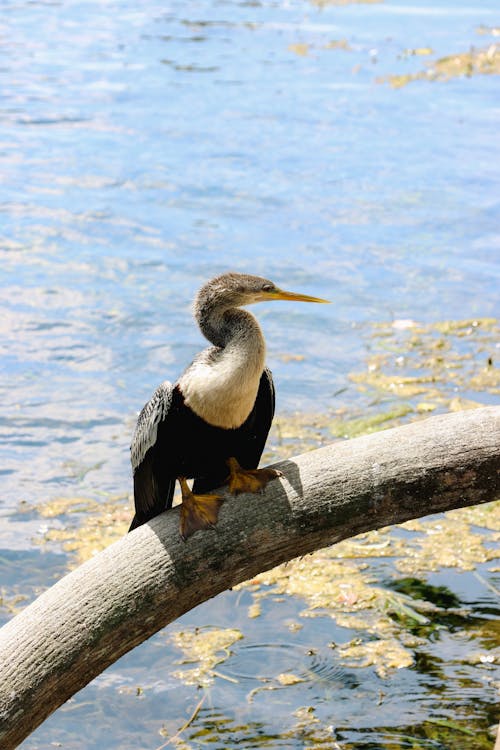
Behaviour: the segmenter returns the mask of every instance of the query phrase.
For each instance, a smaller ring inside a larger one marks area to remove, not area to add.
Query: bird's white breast
[[[202,358],[189,367],[179,380],[179,386],[184,396],[185,402],[197,415],[212,425],[227,429],[237,428],[247,419],[254,405],[265,363],[265,345],[246,348],[240,345],[236,346],[228,346],[214,359]]]

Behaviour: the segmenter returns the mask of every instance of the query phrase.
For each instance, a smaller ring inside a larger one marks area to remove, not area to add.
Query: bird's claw
[[[218,495],[201,495],[193,494],[189,488],[185,479],[180,477],[179,480],[181,486],[182,496],[182,503],[180,509],[180,533],[181,537],[184,541],[198,530],[214,529],[217,521],[220,508],[223,502],[223,498]]]
[[[269,482],[278,477],[282,476],[282,472],[278,470],[270,468],[256,469],[243,469],[235,458],[229,458],[228,463],[230,470],[228,482],[229,491],[233,494],[237,495],[246,492],[263,494]]]

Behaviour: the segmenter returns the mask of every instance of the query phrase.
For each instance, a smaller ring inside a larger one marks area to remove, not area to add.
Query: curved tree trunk
[[[222,591],[280,563],[365,531],[433,513],[496,499],[500,494],[500,407],[489,407],[460,413],[444,415],[322,448],[278,464],[284,477],[269,484],[265,495],[244,495],[225,501],[216,530],[197,534],[184,543],[179,536],[179,509],[167,512],[118,541],[61,580],[0,630],[0,748],[10,750],[28,736],[48,715],[121,656],[190,609]]]

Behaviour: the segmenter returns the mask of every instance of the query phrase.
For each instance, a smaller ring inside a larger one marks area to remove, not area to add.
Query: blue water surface
[[[461,77],[444,82],[417,81],[397,90],[379,79],[424,69],[428,59],[407,50],[431,47],[431,59],[493,44],[495,37],[477,31],[500,23],[497,0],[390,1],[341,5],[294,0],[188,0],[167,2],[119,0],[5,0],[0,7],[0,504],[0,547],[39,555],[47,574],[32,585],[47,586],[61,570],[56,560],[32,550],[40,519],[17,516],[18,505],[74,494],[92,497],[130,491],[128,445],[137,413],[161,379],[175,379],[204,343],[191,317],[192,296],[206,279],[228,269],[262,274],[283,287],[331,299],[331,306],[269,304],[254,308],[265,333],[278,393],[278,410],[328,411],[365,356],[363,333],[372,322],[406,317],[423,322],[499,315],[500,89],[498,76]],[[126,747],[122,738],[112,745],[105,722],[86,744],[74,739],[68,747]],[[58,714],[27,745],[33,749],[57,736]],[[160,744],[156,734],[129,746],[153,748]]]

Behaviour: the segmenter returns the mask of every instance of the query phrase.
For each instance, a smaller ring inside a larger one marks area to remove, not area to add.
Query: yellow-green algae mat
[[[305,602],[300,618],[327,617],[359,634],[355,639],[332,645],[343,664],[351,668],[371,666],[383,680],[393,671],[413,665],[416,651],[426,640],[415,633],[416,626],[425,626],[435,614],[454,611],[376,584],[369,560],[392,558],[395,578],[422,575],[445,567],[473,571],[484,586],[494,589],[475,569],[481,563],[492,563],[499,551],[495,547],[500,541],[500,502],[495,502],[364,534],[268,571],[237,588],[250,592],[253,602],[248,608],[248,618],[259,618],[264,599],[294,596]],[[315,448],[336,438],[355,437],[436,412],[478,407],[500,393],[500,370],[495,364],[500,328],[496,319],[478,319],[422,325],[408,319],[373,325],[367,340],[368,354],[364,370],[348,376],[353,388],[364,394],[367,403],[357,414],[345,404],[326,414],[290,415],[276,418],[265,460],[272,461]],[[114,496],[103,501],[80,498],[59,498],[36,507],[44,518],[57,517],[65,526],[45,532],[41,544],[61,543],[75,566],[126,533],[132,512],[130,496]],[[231,654],[231,647],[245,636],[239,629],[197,628],[180,631],[173,626],[167,635],[179,651],[179,661],[172,675],[187,685],[209,687],[216,677],[232,680],[219,669]],[[257,690],[285,689],[302,681],[304,676],[284,671],[248,695],[250,701]],[[471,663],[500,663],[500,647],[472,649],[465,658]],[[297,726],[317,728],[316,744],[322,744],[322,732],[312,709],[305,708],[297,720]],[[4,605],[14,612],[21,602],[5,600]],[[179,735],[172,744],[188,747]],[[488,571],[496,572],[500,569],[491,564]],[[300,620],[289,627],[301,629]]]
[[[454,78],[463,77],[469,77],[477,75],[500,75],[500,45],[496,42],[492,42],[479,48],[472,46],[467,50],[435,59],[428,63],[425,69],[410,73],[396,74],[378,78],[376,82],[383,83],[388,82],[395,88],[400,88],[416,81],[447,81]],[[404,60],[416,56],[429,56],[433,54],[433,49],[421,47],[411,50],[407,50],[399,57]],[[500,27],[490,27],[482,26],[475,30],[483,37],[490,36],[494,38],[500,36]]]

